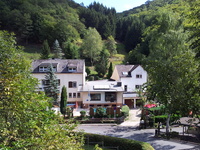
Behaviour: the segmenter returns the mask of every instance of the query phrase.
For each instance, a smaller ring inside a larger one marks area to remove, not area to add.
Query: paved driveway
[[[165,140],[160,138],[156,138],[154,137],[155,131],[155,129],[145,129],[139,130],[138,127],[139,119],[139,114],[140,114],[139,110],[131,110],[132,112],[130,119],[120,125],[106,124],[83,124],[78,126],[77,130],[82,130],[87,133],[91,133],[104,135],[117,137],[124,138],[141,141],[150,143],[154,148],[156,150],[200,150],[200,145],[183,141],[177,140]],[[174,131],[178,131],[181,132],[183,128],[173,128]]]

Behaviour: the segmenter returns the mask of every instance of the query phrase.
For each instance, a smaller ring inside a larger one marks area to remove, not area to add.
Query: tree
[[[50,58],[50,48],[47,40],[44,40],[42,48],[41,59],[46,59]]]
[[[63,46],[64,58],[67,59],[78,59],[79,57],[79,48],[75,43],[68,41],[66,42],[64,42]]]
[[[94,64],[98,59],[101,51],[102,51],[103,45],[101,37],[97,30],[94,28],[89,28],[84,37],[84,39],[82,47],[83,52],[82,52],[84,57],[89,58],[91,62],[92,67]]]
[[[110,79],[111,75],[112,77],[113,69],[112,62],[110,62],[110,65],[108,70],[107,79]]]
[[[95,64],[95,69],[97,72],[99,76],[100,77],[104,77],[105,73],[106,75],[108,64],[108,59],[110,54],[109,53],[107,49],[103,49],[101,52],[99,61],[97,61],[99,62]]]
[[[148,73],[149,78],[147,90],[149,94],[149,100],[155,100],[159,103],[165,105],[168,116],[167,120],[166,133],[169,133],[169,126],[170,116],[178,111],[184,116],[189,114],[187,113],[191,111],[196,112],[196,105],[199,105],[198,90],[198,80],[199,76],[198,69],[199,64],[195,59],[195,53],[189,48],[188,37],[188,33],[184,31],[180,24],[180,20],[175,17],[179,17],[169,12],[162,14],[159,22],[159,26],[147,34],[150,38],[149,43],[149,56],[144,59],[143,62]]]
[[[60,111],[64,116],[65,119],[66,110],[67,100],[67,90],[65,86],[63,86],[62,89],[61,96],[60,107]]]
[[[117,53],[116,47],[117,49],[116,43],[113,37],[111,36],[109,36],[107,40],[105,42],[106,49],[108,49],[110,53],[111,57],[112,56]]]
[[[81,148],[83,144],[82,136],[73,132],[75,125],[72,123],[68,124],[64,124],[61,118],[52,112],[52,110],[46,110],[46,107],[49,106],[49,99],[42,93],[35,92],[35,88],[38,84],[38,81],[34,78],[32,76],[30,72],[30,62],[25,59],[27,58],[23,55],[22,48],[16,45],[15,39],[9,33],[4,31],[0,31],[0,73],[1,71],[0,80],[0,133],[1,137],[0,142],[0,149],[39,149],[43,150],[58,149],[71,149],[75,150]],[[61,127],[59,123],[63,123]]]
[[[45,88],[45,93],[47,96],[52,98],[53,102],[53,104],[57,104],[57,102],[59,91],[58,84],[58,80],[54,72],[54,69],[51,63],[49,67],[48,67],[49,69],[47,70],[49,70],[45,76],[45,78],[48,84]]]
[[[55,41],[53,45],[54,58],[62,59],[62,54],[63,56],[62,51],[62,50],[59,44],[58,40],[55,40]]]

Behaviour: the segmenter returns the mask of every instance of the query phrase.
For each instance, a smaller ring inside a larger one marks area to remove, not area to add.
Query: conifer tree
[[[113,70],[112,63],[111,61],[110,64],[108,71],[107,78],[107,79],[111,79],[110,78],[112,75]]]
[[[50,48],[47,40],[44,40],[42,48],[41,59],[48,59],[50,56]]]
[[[53,102],[53,104],[57,104],[58,94],[59,94],[58,81],[56,76],[54,72],[54,67],[53,69],[52,63],[49,67],[49,70],[45,76],[45,80],[46,79],[48,83],[47,87],[45,87],[45,93],[47,96],[52,98]]]
[[[60,107],[60,111],[64,116],[65,119],[66,110],[67,100],[67,90],[65,86],[63,86],[62,89],[61,96]]]
[[[59,44],[58,40],[55,40],[54,45],[53,43],[53,48],[54,58],[62,59],[62,57],[63,53],[62,55],[62,50]]]

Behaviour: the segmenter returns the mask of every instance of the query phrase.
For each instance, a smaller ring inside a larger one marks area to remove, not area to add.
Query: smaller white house
[[[89,81],[84,84],[86,85],[84,85],[79,88],[79,92],[80,92],[82,96],[83,106],[84,108],[93,107],[98,107],[100,106],[105,107],[110,106],[115,107],[122,106],[123,102],[123,94],[124,90],[122,85],[121,82],[112,81],[104,80],[98,80],[96,81]]]
[[[123,99],[123,104],[125,104],[129,106],[131,108],[135,108],[140,105],[141,101],[138,93],[141,89],[143,85],[147,82],[147,73],[143,68],[141,65],[116,65],[112,74],[111,79],[117,81],[117,82],[121,82],[124,88]]]

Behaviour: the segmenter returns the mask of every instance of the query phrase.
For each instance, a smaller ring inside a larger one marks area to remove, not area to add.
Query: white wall
[[[147,82],[147,72],[140,66],[138,66],[135,70],[131,72],[131,76],[133,77],[129,77],[121,78],[121,83],[122,81],[123,86],[126,85],[127,85],[127,92],[133,92],[138,90],[134,88],[136,87],[134,86],[138,85],[142,85]],[[138,74],[142,75],[142,78],[136,78],[136,75]]]
[[[67,93],[78,93],[77,90],[78,92],[78,87],[80,84],[84,84],[84,74],[72,74],[74,73],[69,74],[59,73],[61,74],[56,73],[55,74],[57,77],[57,79],[60,79],[60,92],[61,94],[62,87],[65,85],[67,89]],[[33,74],[33,76],[37,78],[39,81],[39,88],[43,88],[42,84],[42,80],[46,79],[45,78],[46,73],[40,73],[36,74]],[[77,83],[77,87],[75,88],[69,88],[68,86],[68,82],[70,81],[76,81]],[[68,102],[73,101],[82,101],[82,100],[81,96],[80,98],[69,98],[68,96]]]

